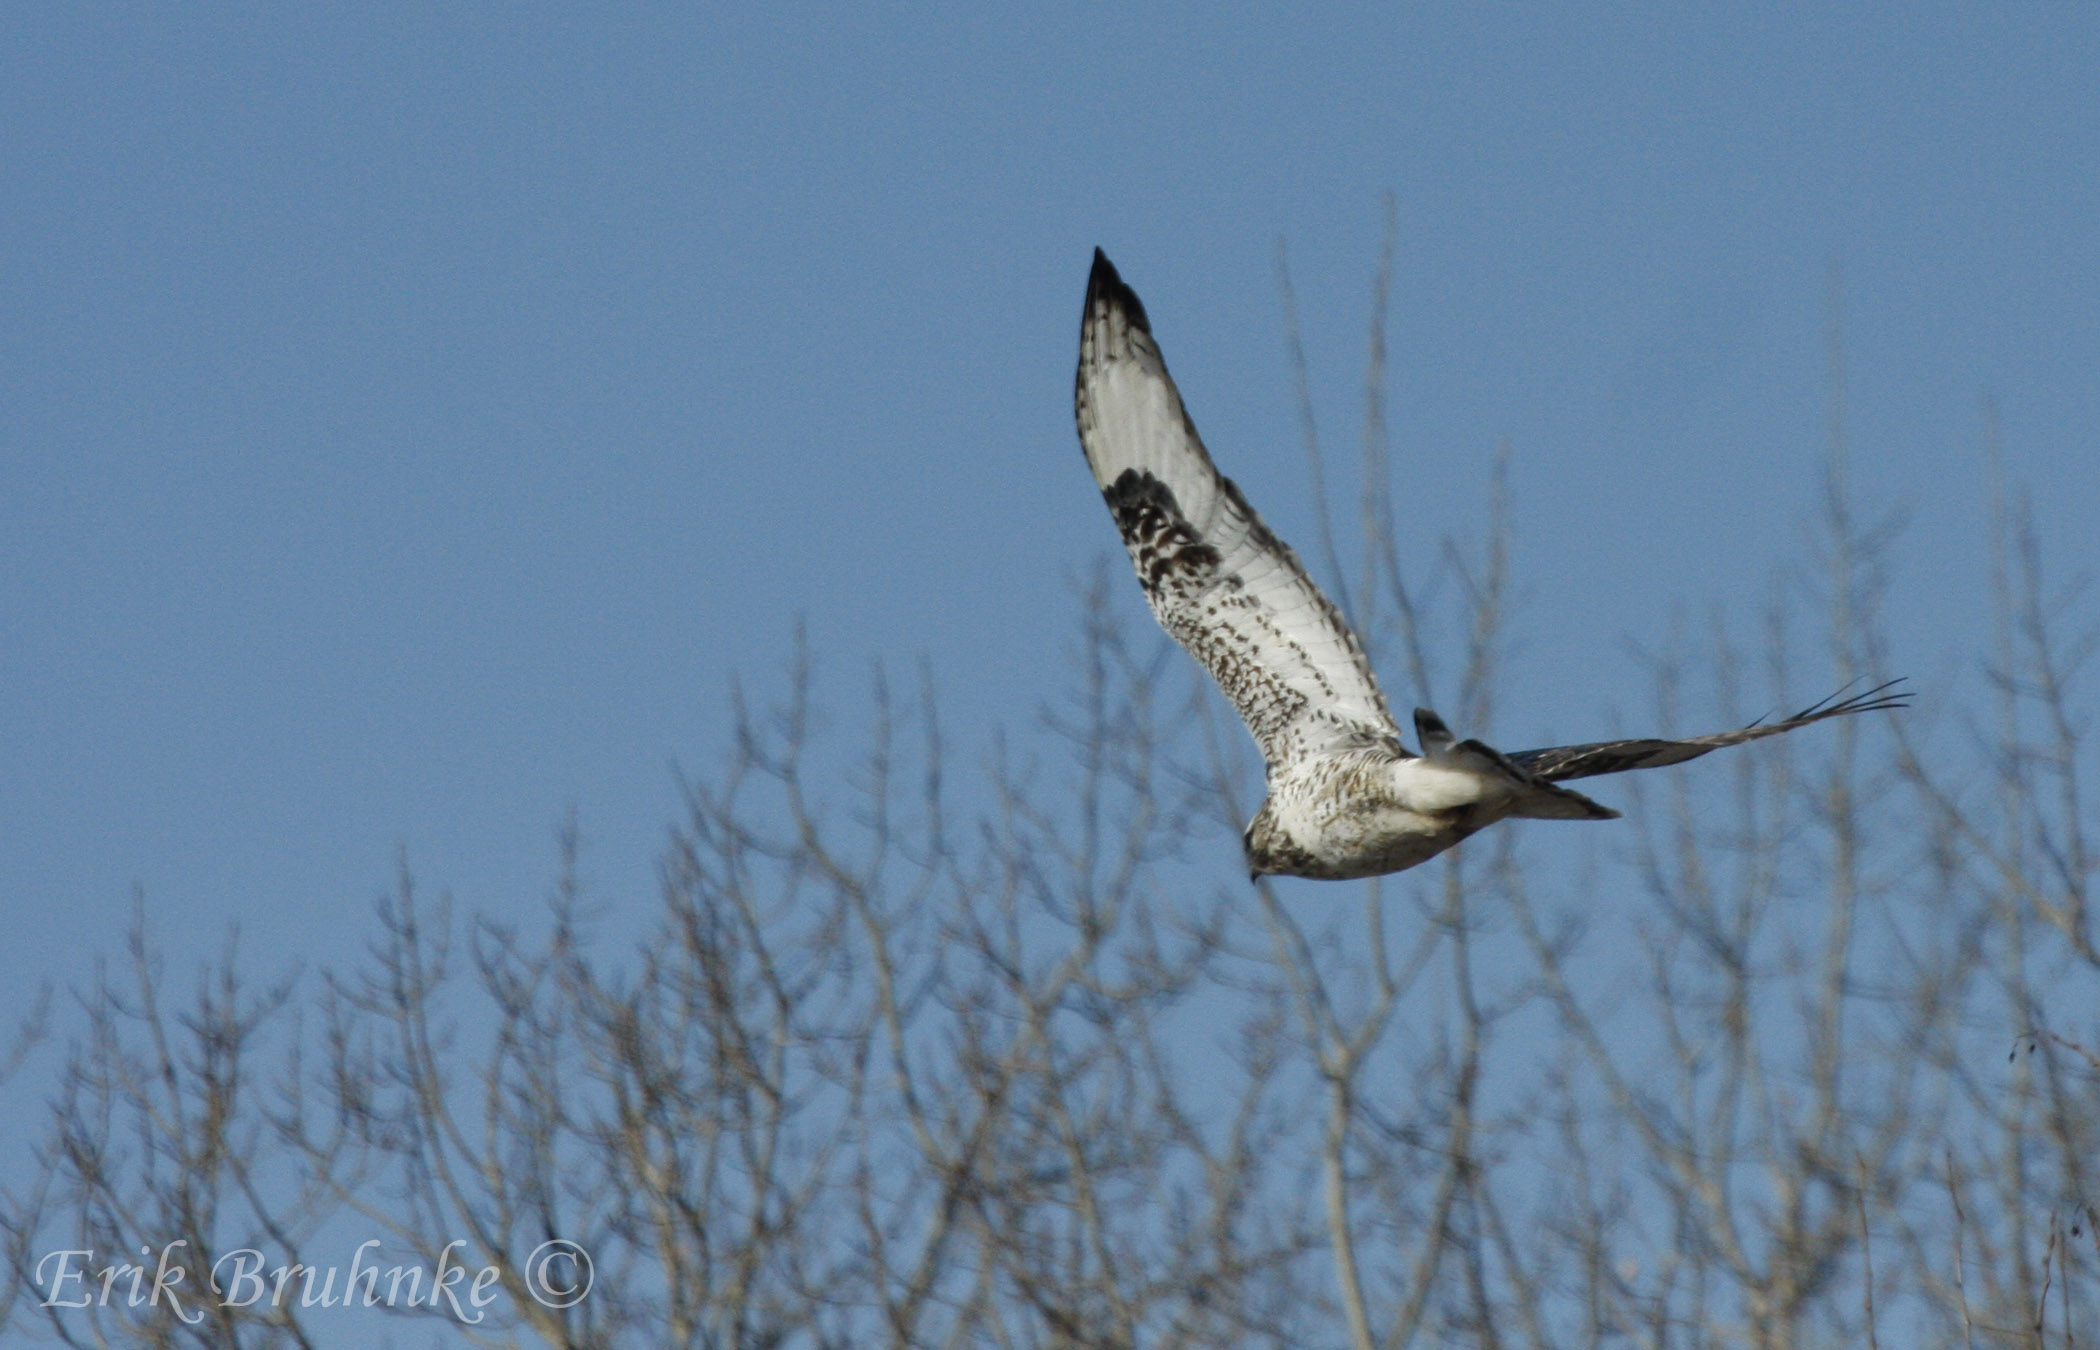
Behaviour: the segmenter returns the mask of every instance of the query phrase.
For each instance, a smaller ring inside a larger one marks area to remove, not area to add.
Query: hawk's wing
[[[1784,733],[1826,718],[1907,706],[1908,693],[1888,692],[1903,681],[1897,679],[1841,701],[1835,695],[1793,716],[1774,723],[1756,723],[1740,729],[1704,736],[1677,740],[1636,739],[1538,749],[1510,753],[1507,758],[1537,777],[1556,781],[1670,765],[1690,760],[1719,748]]]
[[[1082,446],[1134,563],[1141,584],[1160,624],[1208,670],[1249,727],[1271,768],[1310,751],[1371,742],[1397,742],[1398,732],[1355,635],[1306,573],[1291,549],[1266,528],[1233,483],[1219,474],[1191,422],[1151,334],[1142,305],[1097,248],[1083,318],[1074,407]]]

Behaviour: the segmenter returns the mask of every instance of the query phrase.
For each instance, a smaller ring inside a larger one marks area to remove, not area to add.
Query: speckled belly
[[[1400,871],[1421,864],[1469,836],[1477,827],[1461,823],[1462,812],[1447,812],[1432,816],[1386,810],[1367,820],[1354,811],[1328,823],[1312,850],[1311,861],[1321,870],[1300,873],[1322,879],[1351,879]]]

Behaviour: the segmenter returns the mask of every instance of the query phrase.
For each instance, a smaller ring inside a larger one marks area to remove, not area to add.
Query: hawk
[[[1896,680],[1848,698],[1831,698],[1782,720],[1688,739],[1632,739],[1504,753],[1474,739],[1459,740],[1433,712],[1417,708],[1413,717],[1420,753],[1407,749],[1356,636],[1289,547],[1267,528],[1233,482],[1219,473],[1191,421],[1162,357],[1140,300],[1097,248],[1084,306],[1074,408],[1082,447],[1157,620],[1211,675],[1245,722],[1265,759],[1267,796],[1242,837],[1251,878],[1273,873],[1336,881],[1410,869],[1505,817],[1604,821],[1620,813],[1559,784],[1566,780],[1681,763],[1719,748],[1781,734],[1823,719],[1906,706]]]

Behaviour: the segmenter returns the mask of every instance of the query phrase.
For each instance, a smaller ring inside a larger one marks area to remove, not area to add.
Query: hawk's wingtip
[[[1446,751],[1453,745],[1455,738],[1443,720],[1433,711],[1425,708],[1417,707],[1414,711],[1414,723],[1424,756],[1434,757]]]
[[[1149,334],[1149,322],[1139,298],[1121,278],[1115,267],[1098,245],[1094,251],[1087,292],[1088,310],[1091,314],[1096,303],[1102,301],[1122,310],[1131,326]]]

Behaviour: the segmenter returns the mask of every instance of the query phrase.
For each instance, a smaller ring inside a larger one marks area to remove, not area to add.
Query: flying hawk
[[[1286,544],[1269,531],[1232,481],[1218,474],[1163,362],[1140,301],[1097,248],[1083,315],[1074,405],[1081,444],[1158,621],[1213,677],[1251,731],[1266,761],[1267,797],[1243,835],[1250,875],[1287,874],[1319,879],[1347,879],[1410,869],[1504,817],[1603,820],[1619,813],[1557,783],[1563,780],[1680,763],[1719,748],[1779,734],[1831,717],[1904,706],[1893,681],[1849,698],[1827,700],[1784,720],[1683,740],[1638,739],[1502,753],[1474,739],[1459,740],[1433,712],[1417,708],[1413,718],[1422,753],[1408,751],[1356,637]]]

